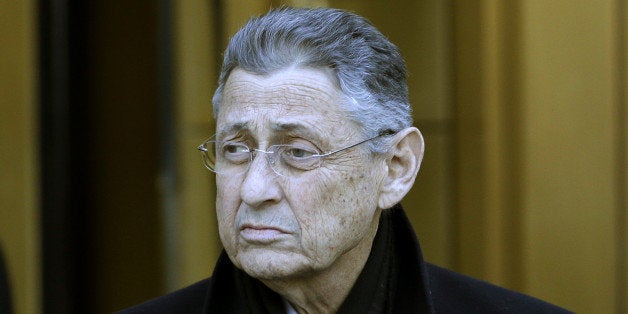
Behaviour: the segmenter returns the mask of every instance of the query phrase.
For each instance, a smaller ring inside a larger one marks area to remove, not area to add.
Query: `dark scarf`
[[[338,313],[429,313],[433,312],[427,289],[425,268],[416,237],[401,206],[398,205],[391,209],[383,211],[376,236],[367,262],[350,293],[340,307]],[[285,308],[281,297],[256,279],[252,278],[242,271],[234,267],[223,250],[213,274],[214,284],[205,302],[204,313],[249,313],[253,314],[272,313],[285,313]]]

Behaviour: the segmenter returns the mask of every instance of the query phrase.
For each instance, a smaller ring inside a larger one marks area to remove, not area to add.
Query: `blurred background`
[[[11,296],[0,301],[18,313],[109,313],[174,290],[209,276],[220,248],[214,215],[212,174],[203,168],[196,146],[213,132],[210,103],[226,41],[250,17],[281,5],[339,7],[366,16],[401,49],[408,65],[410,91],[416,125],[423,131],[427,142],[426,156],[417,183],[404,202],[428,261],[541,298],[581,313],[628,313],[628,75],[628,0],[518,0],[280,1],[240,0],[68,1],[0,1],[0,243],[8,276]]]

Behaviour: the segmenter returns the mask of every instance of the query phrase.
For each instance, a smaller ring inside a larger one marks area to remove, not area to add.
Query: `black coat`
[[[368,261],[347,298],[339,309],[339,313],[569,313],[570,312],[540,300],[447,270],[443,268],[424,262],[416,236],[402,208],[399,205],[383,213]],[[212,277],[182,289],[123,311],[120,313],[285,313],[282,299],[260,282],[234,267],[223,250]]]

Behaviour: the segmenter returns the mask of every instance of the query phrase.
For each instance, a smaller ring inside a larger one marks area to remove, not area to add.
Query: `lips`
[[[249,224],[245,224],[240,227],[240,235],[245,241],[253,243],[261,243],[259,244],[271,243],[280,240],[284,237],[288,235],[288,233],[280,228],[272,226],[258,225]]]

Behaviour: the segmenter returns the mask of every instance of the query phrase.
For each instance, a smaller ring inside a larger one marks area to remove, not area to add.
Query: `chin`
[[[263,252],[265,253],[256,252],[240,253],[237,258],[238,262],[233,264],[239,265],[242,270],[252,277],[261,280],[283,280],[292,278],[305,276],[313,271],[303,257],[293,253]]]

